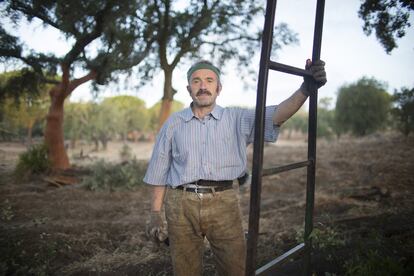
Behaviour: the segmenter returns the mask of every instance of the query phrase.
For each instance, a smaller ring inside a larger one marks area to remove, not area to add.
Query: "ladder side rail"
[[[311,275],[311,253],[312,243],[311,234],[313,230],[313,212],[314,208],[315,186],[316,156],[316,144],[317,122],[317,87],[312,85],[310,93],[309,104],[309,114],[308,123],[309,127],[308,134],[308,160],[312,161],[308,168],[307,178],[306,197],[305,226],[304,236],[305,244],[305,252],[303,270],[303,275]],[[322,36],[324,12],[325,0],[317,0],[314,33],[312,60],[315,61],[320,60],[320,56],[322,40]]]
[[[262,46],[257,92],[254,141],[252,179],[250,199],[249,227],[247,241],[246,268],[245,274],[248,276],[254,275],[256,269],[257,249],[258,234],[259,228],[261,187],[263,158],[264,134],[264,127],[265,109],[270,56],[272,45],[274,22],[276,6],[276,0],[267,0],[266,12],[265,16],[262,42]]]

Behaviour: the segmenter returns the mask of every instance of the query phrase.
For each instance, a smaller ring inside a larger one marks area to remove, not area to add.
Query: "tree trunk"
[[[104,151],[107,150],[107,146],[108,142],[109,139],[104,135],[101,135],[100,137],[100,141],[102,145],[102,147]]]
[[[71,149],[75,149],[77,144],[77,138],[72,138],[70,141],[70,147]]]
[[[48,150],[48,157],[51,162],[52,170],[64,170],[70,168],[70,163],[65,149],[63,128],[64,112],[64,101],[72,92],[76,88],[87,81],[95,78],[97,74],[93,71],[81,78],[77,79],[69,80],[69,67],[62,63],[62,81],[51,89],[49,93],[51,100],[51,105],[46,118],[45,137],[45,143]]]
[[[28,124],[27,129],[27,145],[29,148],[32,144],[32,133],[34,122],[30,121]]]
[[[66,169],[70,168],[69,159],[66,152],[64,144],[63,125],[64,109],[65,91],[60,90],[58,85],[51,89],[50,93],[51,101],[51,105],[48,113],[46,119],[45,138],[45,142],[48,149],[48,155],[52,165],[52,169]]]
[[[164,83],[164,91],[161,105],[159,118],[158,127],[158,131],[170,115],[171,113],[173,99],[175,92],[175,91],[172,86],[172,77],[173,69],[171,68],[169,69],[164,69],[164,74],[165,78]]]

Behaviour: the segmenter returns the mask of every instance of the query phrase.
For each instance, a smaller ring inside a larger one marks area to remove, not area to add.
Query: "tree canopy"
[[[364,0],[361,5],[358,14],[364,21],[363,31],[369,36],[374,31],[377,38],[388,54],[397,46],[396,40],[403,37],[405,35],[406,31],[411,25],[409,21],[410,13],[412,13],[414,9],[414,1],[410,0]]]
[[[70,50],[63,56],[57,56],[53,53],[44,53],[32,49],[29,45],[25,45],[18,37],[14,36],[10,30],[0,27],[0,37],[2,42],[0,46],[0,56],[3,61],[12,60],[19,60],[22,67],[31,68],[30,72],[46,82],[56,83],[55,77],[60,65],[68,67],[73,66],[87,70],[93,70],[97,72],[96,83],[103,84],[114,78],[113,73],[119,71],[127,71],[143,59],[151,47],[150,33],[145,29],[147,25],[140,19],[140,1],[59,1],[35,0],[30,1],[8,0],[1,5],[1,14],[9,17],[16,27],[25,20],[30,22],[39,21],[46,27],[57,29],[72,46]],[[31,85],[27,75],[23,84]]]
[[[141,76],[139,78],[144,82],[152,79],[153,75],[161,70],[164,74],[164,87],[160,119],[161,125],[171,112],[171,103],[177,90],[173,88],[172,78],[173,72],[179,63],[184,59],[191,59],[193,63],[201,58],[207,59],[222,67],[228,60],[235,60],[238,65],[237,69],[240,73],[252,71],[251,61],[253,56],[260,51],[260,45],[262,26],[256,24],[258,18],[264,15],[263,9],[265,5],[264,1],[235,1],[223,0],[201,1],[183,1],[161,0],[159,1],[146,1],[147,11],[144,15],[144,20],[151,23],[155,37],[155,42],[150,55],[145,59],[140,67]],[[297,42],[297,36],[284,24],[280,24],[276,31],[276,38],[273,42],[273,51],[278,50],[282,45]],[[253,80],[256,75],[251,75]]]
[[[353,135],[362,136],[374,132],[382,128],[386,125],[390,109],[391,97],[386,91],[385,85],[374,79],[365,77],[350,85],[345,85],[339,89],[336,105],[335,116],[335,121],[337,125],[337,130],[341,133],[351,132]]]
[[[9,95],[5,98],[1,99],[0,104],[0,128],[4,131],[8,130],[9,132],[17,134],[22,128],[27,134],[27,143],[31,145],[32,131],[35,124],[43,121],[47,113],[48,106],[50,105],[48,98],[47,92],[50,87],[38,83],[38,86],[29,89],[29,86],[25,91],[25,97],[16,97],[16,95]],[[20,76],[26,74],[25,69],[20,71],[13,71],[0,74],[0,90],[6,86],[10,86],[5,89],[12,89],[12,87],[17,90],[20,84],[16,82],[11,82],[10,79],[16,80]],[[36,93],[32,91],[37,91]]]
[[[13,82],[20,84],[20,90],[13,90],[1,89],[0,98],[9,92],[17,94],[27,87],[34,87],[27,79],[45,83],[55,84],[50,90],[51,104],[46,120],[46,125],[44,134],[49,156],[53,169],[66,169],[71,166],[65,150],[63,128],[64,101],[80,85],[90,80],[94,80],[96,84],[104,84],[115,78],[118,72],[131,72],[131,68],[141,62],[148,54],[152,45],[153,34],[147,21],[142,20],[146,11],[142,6],[146,1],[132,0],[121,1],[109,0],[77,1],[21,0],[6,0],[0,4],[0,14],[9,18],[17,26],[26,20],[30,22],[36,21],[41,22],[43,26],[56,29],[71,45],[70,49],[62,56],[33,49],[3,27],[0,27],[0,55],[1,61],[11,61],[16,62],[20,69],[26,69],[26,79],[21,79]],[[83,77],[73,78],[75,68],[88,72]],[[62,75],[59,80],[54,79],[56,75]]]
[[[392,110],[393,115],[397,118],[396,123],[397,127],[404,135],[408,136],[414,129],[414,88],[408,89],[410,88],[402,88],[401,91],[396,91],[392,97],[395,104],[394,108]]]

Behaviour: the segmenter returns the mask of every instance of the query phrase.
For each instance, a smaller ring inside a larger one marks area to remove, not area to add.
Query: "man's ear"
[[[191,88],[188,84],[187,86],[187,90],[190,94],[191,96]]]
[[[221,83],[218,83],[217,90],[216,89],[217,95],[220,95],[221,89],[222,91],[222,87]]]

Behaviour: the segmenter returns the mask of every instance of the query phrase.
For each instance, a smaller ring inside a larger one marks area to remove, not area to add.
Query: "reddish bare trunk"
[[[52,88],[49,93],[51,100],[51,105],[46,118],[45,137],[45,143],[48,149],[48,156],[54,170],[64,170],[70,168],[70,163],[65,149],[63,128],[64,110],[64,101],[71,93],[75,88],[87,81],[96,77],[96,73],[92,71],[84,77],[69,81],[69,67],[62,64],[62,82]]]
[[[175,92],[173,88],[172,87],[172,76],[173,70],[174,69],[170,68],[168,69],[164,69],[164,74],[165,78],[164,83],[164,92],[161,105],[159,119],[158,129],[160,129],[166,120],[167,120],[171,113],[173,99]]]
[[[51,105],[46,119],[45,138],[45,142],[48,148],[48,155],[52,165],[53,169],[68,169],[70,165],[69,159],[67,155],[64,143],[63,127],[64,107],[64,99],[65,101],[64,92],[55,90],[55,94],[53,89],[50,94],[51,98]]]
[[[172,100],[166,99],[162,99],[160,114],[159,121],[159,128],[161,128],[161,127],[168,118],[171,112],[172,102]]]

